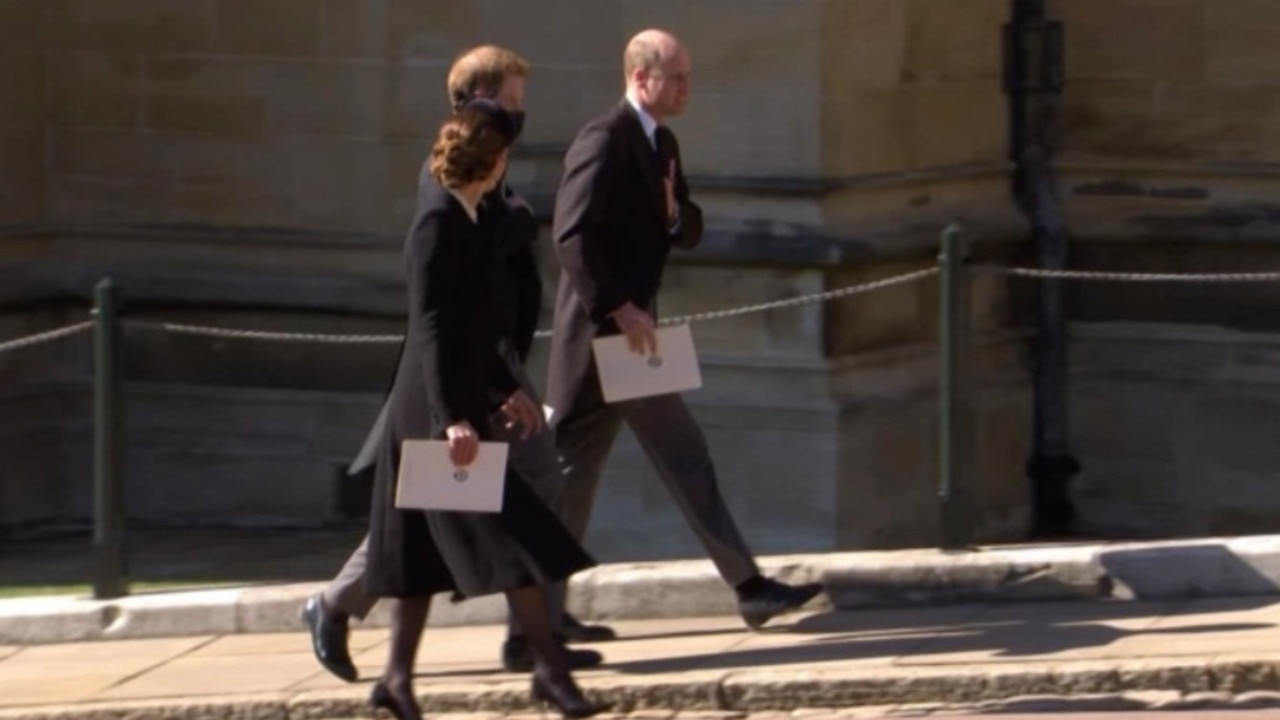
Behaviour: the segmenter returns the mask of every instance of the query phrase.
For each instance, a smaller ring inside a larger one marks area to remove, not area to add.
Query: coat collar
[[[640,107],[638,103],[628,96],[623,99],[631,109],[640,123],[646,138],[649,142],[651,147],[657,149],[656,140],[656,131],[659,123],[648,113]]]

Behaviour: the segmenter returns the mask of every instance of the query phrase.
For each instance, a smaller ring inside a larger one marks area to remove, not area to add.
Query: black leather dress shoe
[[[762,579],[758,587],[748,595],[740,595],[739,600],[740,613],[750,629],[758,629],[776,616],[797,610],[822,592],[823,587],[819,582],[793,586],[770,579]]]
[[[351,659],[348,648],[348,626],[346,618],[336,619],[326,613],[322,597],[316,595],[309,598],[304,605],[300,614],[303,621],[308,626],[315,656],[323,667],[337,677],[347,682],[355,682],[358,678],[358,672]]]
[[[502,667],[509,673],[520,673],[531,672],[535,666],[535,657],[527,639],[521,636],[511,636],[503,643],[501,651]],[[603,661],[603,655],[597,651],[586,649],[571,649],[565,648],[564,651],[571,670],[599,666]],[[559,638],[562,646],[565,640]]]
[[[617,634],[614,629],[606,625],[586,625],[570,614],[566,612],[563,617],[561,633],[568,642],[578,642],[589,643],[610,641],[617,639]]]

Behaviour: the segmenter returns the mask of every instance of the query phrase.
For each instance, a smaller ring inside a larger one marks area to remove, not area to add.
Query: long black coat
[[[472,221],[459,201],[423,172],[417,212],[406,243],[405,256],[409,302],[406,340],[387,405],[385,432],[376,446],[376,464],[366,585],[377,596],[421,596],[450,589],[471,596],[561,580],[593,563],[560,522],[524,482],[508,470],[503,509],[498,514],[396,510],[394,503],[401,442],[407,439],[443,439],[446,427],[466,419],[484,439],[491,437],[489,421],[497,409],[496,402],[519,388],[497,346],[506,333],[504,315],[495,305],[495,284],[502,281],[491,230]]]
[[[504,182],[500,187],[486,195],[481,206],[481,217],[485,227],[491,232],[497,251],[497,274],[492,285],[495,307],[499,310],[499,327],[507,334],[521,362],[525,362],[531,349],[541,308],[542,296],[541,279],[537,262],[537,221],[527,203]],[[378,449],[385,440],[390,401],[389,388],[384,403],[371,429],[348,469],[350,475],[359,475],[374,467]],[[435,182],[428,177],[420,178],[419,192],[421,202],[422,193]],[[404,343],[397,360],[397,368],[403,357]]]
[[[565,172],[557,195],[553,227],[555,249],[562,268],[557,294],[545,401],[555,410],[552,423],[567,416],[584,397],[598,397],[599,387],[590,345],[594,337],[618,333],[618,327],[607,316],[628,301],[640,308],[653,310],[667,258],[672,247],[692,248],[700,241],[704,227],[700,208],[691,201],[674,135],[661,158],[647,139],[637,113],[626,101],[586,125],[579,133],[565,156]],[[677,160],[675,195],[680,207],[680,225],[674,233],[668,229],[663,176],[671,159]]]

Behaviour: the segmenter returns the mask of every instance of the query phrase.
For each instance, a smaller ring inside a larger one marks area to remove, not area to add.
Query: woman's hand
[[[506,428],[511,429],[518,425],[520,426],[520,438],[525,439],[541,431],[544,425],[544,418],[540,408],[534,402],[527,393],[522,390],[516,390],[501,407],[501,411],[506,419]]]
[[[450,426],[446,430],[446,436],[450,449],[450,459],[457,467],[465,467],[471,464],[477,457],[479,448],[479,438],[473,426],[468,421],[463,421]]]

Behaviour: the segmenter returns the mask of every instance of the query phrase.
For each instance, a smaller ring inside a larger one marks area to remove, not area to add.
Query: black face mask
[[[519,135],[523,121],[523,112],[516,112],[508,111],[495,101],[484,97],[477,97],[468,101],[461,111],[469,110],[483,113],[492,119],[498,132],[503,136],[506,146],[513,144]]]
[[[513,110],[508,112],[511,118],[513,131],[512,143],[519,138],[525,123],[526,113],[522,110]]]
[[[504,112],[510,117],[510,128],[513,132],[509,141],[513,143],[517,140],[522,132],[525,123],[526,115],[525,110],[506,110],[504,107]],[[488,99],[474,94],[467,96],[463,104],[466,104],[476,100]]]

